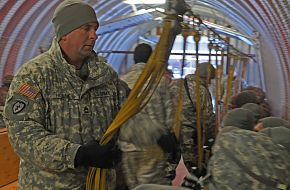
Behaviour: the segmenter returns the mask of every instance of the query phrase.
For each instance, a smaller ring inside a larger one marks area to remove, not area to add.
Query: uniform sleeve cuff
[[[69,144],[68,147],[66,158],[68,164],[68,168],[70,168],[74,169],[75,167],[75,160],[76,154],[78,150],[81,146],[82,145],[76,144]]]

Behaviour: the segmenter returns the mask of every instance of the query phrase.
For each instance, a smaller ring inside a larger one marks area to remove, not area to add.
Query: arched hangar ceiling
[[[256,35],[257,39],[255,44],[260,50],[261,55],[260,67],[264,76],[265,89],[270,102],[273,108],[273,112],[286,118],[290,117],[289,102],[290,91],[289,52],[289,1],[281,0],[214,0],[186,0],[194,12],[200,15],[217,15],[219,19],[223,19],[245,35]],[[19,67],[26,61],[48,48],[54,35],[53,28],[50,21],[55,7],[62,1],[58,0],[0,0],[0,70],[1,74],[0,83],[5,75],[14,74]],[[126,4],[121,0],[87,0],[87,2],[93,6],[99,18],[101,25],[99,32],[100,36],[96,45],[95,50],[99,49],[130,50],[139,37],[156,26],[159,22],[153,18],[151,13],[136,14],[136,7]],[[119,68],[122,63],[124,55],[120,54],[109,58],[115,68]],[[112,22],[123,17],[126,19],[125,23],[120,20],[114,24]],[[131,14],[135,15],[131,17],[127,17]]]

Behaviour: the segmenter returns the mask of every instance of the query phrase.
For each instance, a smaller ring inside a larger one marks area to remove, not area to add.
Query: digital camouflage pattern
[[[269,116],[271,117],[266,117],[259,120],[258,123],[262,123],[262,124],[264,128],[270,128],[282,126],[286,127],[290,129],[290,122],[282,118],[273,116]]]
[[[147,183],[167,185],[171,185],[171,180],[166,177],[166,171],[165,173],[166,165],[166,156],[159,147],[155,146],[151,146],[151,148],[148,147],[148,149],[143,151],[130,151],[122,153],[122,168],[125,175],[125,179],[129,189],[133,189],[135,187],[139,185]]]
[[[87,70],[89,75],[86,81],[81,80],[76,74],[75,67],[67,63],[62,56],[61,50],[56,40],[54,40],[49,50],[26,63],[20,69],[12,82],[4,110],[4,114],[6,125],[8,129],[10,141],[16,152],[20,157],[20,166],[18,186],[19,190],[67,189],[85,189],[85,185],[88,168],[84,167],[74,168],[74,162],[75,156],[78,149],[81,145],[94,141],[99,141],[117,113],[126,95],[125,90],[119,89],[119,80],[116,72],[107,64],[103,62],[99,62],[97,57],[93,52],[87,61]],[[18,89],[25,83],[26,89]]]
[[[190,190],[187,188],[180,187],[174,186],[160,185],[152,184],[142,184],[132,190]]]
[[[192,167],[196,166],[197,156],[197,122],[196,105],[195,88],[196,84],[196,80],[195,75],[190,74],[186,76],[188,87],[188,91],[192,100],[192,103],[184,87],[183,97],[183,112],[181,134],[181,151],[182,155],[185,165],[190,172],[193,172]],[[205,139],[211,138],[213,134],[213,130],[215,123],[215,115],[213,111],[212,99],[208,89],[206,89],[204,85],[204,81],[201,81],[200,90],[200,99],[201,113],[202,111],[201,118],[201,126],[205,126],[204,130]]]
[[[170,184],[171,180],[166,171],[168,163],[167,160],[167,156],[162,150],[157,143],[157,141],[161,135],[172,129],[174,118],[173,101],[168,90],[168,81],[162,78],[159,84],[148,103],[146,105],[141,111],[127,121],[120,129],[119,142],[119,146],[123,153],[122,163],[127,183],[130,189],[131,189],[140,184],[145,183]],[[146,63],[140,63],[132,65],[132,66],[127,74],[121,77],[129,86],[132,89],[135,83],[144,69]],[[179,163],[176,160],[176,165]]]
[[[209,182],[209,190],[245,190],[254,189],[265,190],[280,189],[276,187],[272,187],[269,183],[271,181],[279,183],[281,187],[286,184],[290,184],[290,171],[289,154],[284,147],[277,145],[271,141],[272,139],[262,134],[229,126],[222,129],[217,138],[214,146],[213,147],[213,155],[210,160],[208,170],[211,175]]]

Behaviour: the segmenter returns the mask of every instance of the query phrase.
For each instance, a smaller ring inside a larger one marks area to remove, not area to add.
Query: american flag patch
[[[24,83],[22,84],[21,84],[17,91],[21,94],[27,97],[32,100],[34,100],[39,92],[39,89],[33,87],[25,83]]]

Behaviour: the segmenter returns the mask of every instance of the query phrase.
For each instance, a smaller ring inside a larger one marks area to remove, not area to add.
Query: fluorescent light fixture
[[[128,0],[124,1],[124,3],[131,4],[165,4],[166,0]]]

